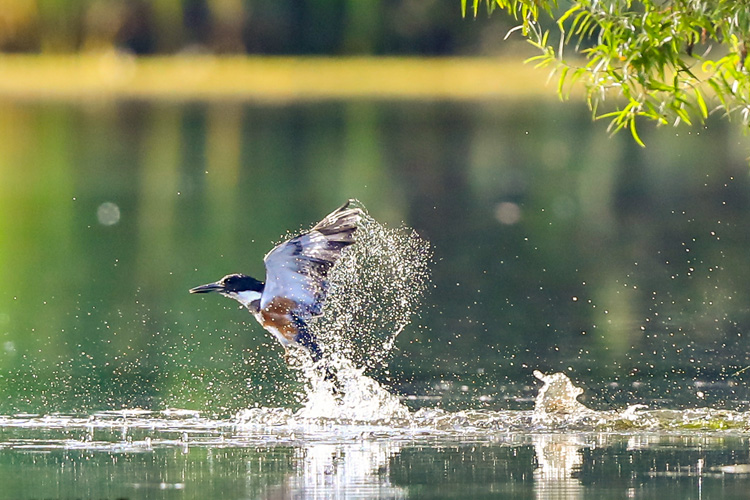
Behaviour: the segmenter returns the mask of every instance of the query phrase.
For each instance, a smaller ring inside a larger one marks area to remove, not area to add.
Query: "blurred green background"
[[[590,405],[605,407],[647,400],[670,406],[704,404],[747,406],[747,331],[750,321],[747,256],[750,210],[746,138],[717,116],[700,128],[643,128],[644,150],[623,134],[611,138],[581,102],[558,103],[545,75],[520,65],[528,50],[502,40],[510,24],[500,13],[489,19],[462,19],[459,2],[46,1],[15,0],[0,8],[0,146],[0,412],[77,412],[126,407],[184,407],[224,416],[247,406],[297,405],[300,390],[273,340],[232,303],[187,295],[187,289],[234,271],[262,275],[262,255],[288,230],[304,229],[350,197],[359,198],[380,222],[411,225],[434,245],[433,286],[415,323],[400,335],[391,362],[373,374],[400,394],[422,397],[430,404],[494,408],[527,404],[532,369],[563,370],[586,386]],[[412,87],[384,95],[354,88],[364,82],[336,78],[354,62],[298,58],[339,86],[341,94],[305,95],[306,79],[291,96],[271,93],[289,83],[275,79],[274,67],[290,61],[265,55],[412,55],[395,66],[377,58],[368,61],[372,81]],[[215,65],[183,57],[183,73],[173,71],[177,55],[213,54]],[[250,95],[233,75],[250,75],[263,82]],[[196,69],[209,74],[198,89],[183,91]],[[255,54],[261,66],[243,66],[245,53]],[[98,76],[91,80],[80,68],[95,64]],[[235,90],[215,90],[227,79],[236,83]],[[126,76],[147,68],[146,80]],[[420,59],[424,55],[473,58]],[[114,49],[117,64],[105,64]]]

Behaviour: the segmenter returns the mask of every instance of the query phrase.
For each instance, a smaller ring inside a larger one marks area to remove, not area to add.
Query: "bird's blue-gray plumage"
[[[354,200],[349,200],[346,204],[327,216],[309,231],[278,245],[265,256],[266,278],[265,286],[261,298],[260,309],[266,308],[275,297],[284,297],[292,300],[298,305],[294,312],[301,318],[305,319],[322,314],[322,309],[327,293],[327,277],[330,270],[340,257],[343,249],[355,242],[354,234],[364,213]]]
[[[344,249],[355,242],[355,233],[365,213],[354,199],[350,201],[324,218],[310,230],[275,247],[265,257],[266,279],[264,283],[242,274],[227,275],[219,281],[191,289],[192,294],[216,291],[240,302],[252,313],[265,329],[272,333],[285,347],[291,342],[295,342],[307,348],[315,362],[322,358],[322,351],[307,324],[311,318],[322,314],[328,288],[328,273],[341,256]]]

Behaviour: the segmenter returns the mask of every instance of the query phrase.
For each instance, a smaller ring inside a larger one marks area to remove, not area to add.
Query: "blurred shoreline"
[[[82,101],[94,99],[130,99],[190,101],[233,100],[290,102],[345,99],[489,100],[525,97],[558,99],[555,78],[549,79],[549,72],[515,58],[340,57],[261,57],[196,55],[138,57],[125,53],[112,51],[96,54],[72,55],[0,55],[0,99]]]

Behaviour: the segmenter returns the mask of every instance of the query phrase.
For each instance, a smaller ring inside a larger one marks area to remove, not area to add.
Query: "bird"
[[[263,328],[272,334],[285,349],[287,361],[290,347],[296,345],[305,348],[315,364],[323,358],[323,351],[310,327],[310,320],[322,315],[329,287],[328,275],[345,250],[356,242],[355,236],[365,213],[357,200],[349,199],[346,203],[328,215],[309,230],[277,245],[264,258],[266,276],[264,282],[241,273],[227,275],[215,282],[191,288],[189,292],[195,294],[215,292],[235,300],[241,304],[253,315]]]

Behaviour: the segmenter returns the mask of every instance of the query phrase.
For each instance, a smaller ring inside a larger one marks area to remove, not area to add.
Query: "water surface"
[[[701,129],[644,129],[645,151],[623,135],[610,138],[585,110],[569,104],[488,102],[478,104],[366,101],[268,105],[255,103],[177,104],[123,101],[75,104],[0,103],[0,390],[0,474],[5,498],[286,498],[317,497],[720,498],[744,497],[748,485],[747,376],[749,195],[746,140],[718,119]],[[434,257],[427,291],[415,316],[395,337],[392,351],[365,370],[390,410],[362,417],[342,410],[326,420],[327,400],[311,398],[308,381],[284,363],[279,346],[235,305],[191,297],[186,289],[232,271],[261,275],[263,255],[288,232],[306,228],[351,196],[362,200],[375,218],[392,229],[406,223],[431,243]],[[543,385],[532,371],[563,372],[584,392],[542,412],[535,399]]]
[[[234,498],[451,498],[468,495],[480,498],[649,498],[659,496],[673,498],[741,498],[750,480],[750,450],[746,431],[750,415],[704,409],[686,413],[633,407],[621,412],[596,412],[574,400],[579,391],[563,374],[543,376],[545,384],[532,411],[500,411],[478,410],[454,412],[427,409],[412,413],[384,414],[371,421],[307,417],[283,408],[259,408],[242,411],[230,420],[211,420],[189,410],[148,411],[136,410],[101,412],[86,417],[18,415],[0,418],[0,470],[19,471],[4,478],[6,498],[54,497],[117,498],[229,497]]]

